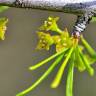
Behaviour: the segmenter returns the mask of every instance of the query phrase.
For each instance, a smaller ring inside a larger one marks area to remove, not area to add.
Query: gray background
[[[43,50],[41,51],[36,51],[35,48],[37,44],[37,36],[36,32],[38,28],[49,15],[58,16],[60,16],[60,19],[58,23],[60,27],[60,28],[64,29],[64,27],[66,27],[70,30],[68,31],[72,31],[73,25],[76,19],[76,16],[70,14],[66,14],[55,12],[44,11],[36,10],[32,10],[20,9],[12,8],[5,12],[4,12],[1,14],[0,15],[2,17],[4,16],[9,18],[8,29],[6,34],[6,38],[4,41],[0,41],[0,96],[14,96],[19,92],[27,88],[35,82],[44,72],[49,66],[51,64],[46,64],[46,65],[34,71],[29,71],[28,68],[29,66],[33,65],[42,60],[45,58],[46,58],[53,54],[55,51],[53,48],[49,51],[48,52]],[[74,96],[96,96],[96,74],[92,77],[91,77],[85,72],[81,73],[76,70],[75,69],[74,82]],[[56,68],[49,77],[45,80],[34,90],[27,95],[25,96],[65,96],[65,86],[66,84],[67,68],[65,74],[63,75],[63,79],[60,85],[57,89],[51,89],[50,86],[51,83],[58,69],[59,68]],[[85,36],[87,40],[95,50],[96,48],[96,22],[89,25],[84,33]],[[96,64],[93,65],[95,69],[96,71]]]

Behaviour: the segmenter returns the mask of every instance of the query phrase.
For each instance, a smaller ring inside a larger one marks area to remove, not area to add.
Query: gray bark
[[[0,0],[0,5],[3,5],[12,7],[27,8],[37,9],[48,10],[62,12],[69,13],[80,14],[85,13],[86,10],[89,9],[91,10],[93,8],[94,10],[94,7],[91,7],[95,5],[92,5],[96,3],[93,2],[96,2],[96,0]],[[91,6],[90,3],[92,3],[92,4]]]

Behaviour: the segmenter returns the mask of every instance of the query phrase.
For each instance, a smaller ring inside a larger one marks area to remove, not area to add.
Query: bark
[[[72,2],[72,0],[0,0],[0,5],[13,7],[24,8],[30,8],[35,9],[48,10],[61,12],[70,13],[76,14],[80,14],[84,13],[86,8],[85,7],[84,9],[85,5],[81,5],[81,2],[80,4],[81,0],[80,2],[76,2],[79,1],[79,0],[76,1],[76,0],[75,1],[75,2]]]

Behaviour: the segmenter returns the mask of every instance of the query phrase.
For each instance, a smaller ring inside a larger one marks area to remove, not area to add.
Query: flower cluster
[[[5,39],[5,33],[7,28],[6,25],[8,21],[8,19],[6,18],[0,18],[0,39],[3,40]]]
[[[45,49],[49,50],[51,45],[53,45],[53,43],[56,47],[56,52],[58,52],[67,47],[71,45],[71,37],[70,39],[69,34],[67,28],[64,29],[64,31],[60,30],[57,24],[57,22],[59,18],[60,17],[54,17],[56,18],[50,17],[49,17],[47,21],[45,21],[43,25],[39,28],[40,32],[38,32],[39,42],[37,46],[37,49]],[[51,35],[50,32],[47,31],[53,31],[59,34],[56,35]]]
[[[81,34],[80,38],[74,38],[72,35],[70,36],[68,31],[66,27],[64,30],[59,29],[58,25],[57,24],[57,19],[58,21],[59,17],[49,17],[40,28],[40,32],[38,32],[39,42],[37,46],[38,49],[44,49],[49,50],[52,45],[54,44],[56,47],[55,49],[56,51],[57,52],[48,58],[33,66],[29,67],[30,70],[34,70],[38,68],[55,58],[55,60],[51,66],[50,64],[50,66],[42,76],[30,87],[22,92],[16,95],[18,96],[22,96],[26,94],[31,91],[45,79],[54,69],[62,60],[63,58],[63,61],[53,81],[51,85],[52,88],[54,88],[58,87],[60,83],[65,69],[69,61],[69,66],[67,79],[66,86],[66,96],[72,96],[73,92],[72,87],[73,89],[73,79],[74,67],[75,67],[81,72],[87,70],[90,75],[93,76],[94,74],[94,70],[91,64],[94,64],[96,61],[96,52],[94,50],[88,43]],[[55,34],[51,35],[52,31],[57,34]],[[81,40],[82,45],[78,43]]]
[[[7,28],[6,25],[8,21],[8,19],[3,17],[4,18],[0,18],[0,39],[3,40],[5,39],[5,33]],[[8,9],[10,7],[4,6],[0,6],[0,13]]]

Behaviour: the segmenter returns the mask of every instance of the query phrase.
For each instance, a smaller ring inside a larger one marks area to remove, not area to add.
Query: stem
[[[61,66],[58,72],[57,73],[57,74],[51,85],[52,89],[53,88],[59,87],[57,86],[59,85],[62,78],[62,76],[64,72],[64,70],[70,57],[71,57],[71,55],[74,49],[74,47],[72,47],[69,51],[67,56]]]
[[[59,55],[67,51],[69,49],[67,48],[55,54],[44,60],[37,64],[28,68],[31,70],[34,70],[38,68],[43,65],[49,61],[53,59]]]
[[[18,94],[15,96],[23,96],[29,92],[31,91],[43,81],[51,72],[52,70],[53,72],[53,70],[56,66],[61,60],[63,58],[64,54],[63,54],[59,56],[55,61],[44,74],[31,86],[29,88]]]
[[[70,65],[68,71],[67,81],[66,88],[66,96],[73,96],[73,79],[74,67],[74,54],[73,52],[73,57],[71,58]]]

